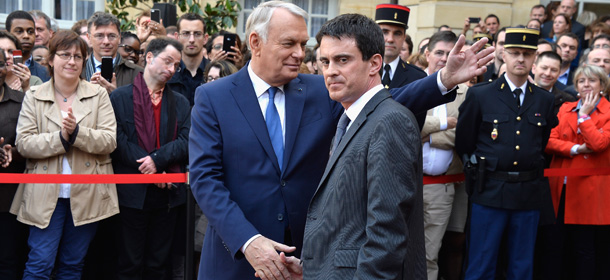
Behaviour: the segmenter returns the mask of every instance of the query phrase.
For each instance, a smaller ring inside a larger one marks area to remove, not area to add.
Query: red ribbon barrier
[[[162,183],[183,183],[187,182],[187,173],[155,174],[102,174],[104,175],[92,174],[72,174],[68,175],[60,174],[32,174],[10,173],[0,173],[0,183],[10,183],[14,184],[19,183],[49,183],[56,184],[60,183],[83,184],[110,184],[108,183],[122,184]]]
[[[187,173],[155,174],[117,174],[89,175],[73,174],[69,175],[59,174],[32,174],[10,173],[0,173],[0,183],[8,183],[12,184],[21,183],[50,183],[55,184],[60,183],[83,184],[106,184],[110,183],[121,184],[163,183],[169,182],[174,183],[183,183],[187,182]],[[547,177],[580,176],[589,176],[610,175],[610,167],[603,167],[601,168],[561,168],[545,169],[544,174]],[[423,176],[423,184],[439,184],[464,181],[464,174],[457,174],[453,175],[433,176]]]

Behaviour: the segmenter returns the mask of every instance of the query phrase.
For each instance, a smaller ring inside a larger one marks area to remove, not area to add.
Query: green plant
[[[201,0],[153,0],[153,3],[162,2],[172,3],[176,5],[179,10],[183,13],[187,12],[200,14],[205,18],[206,33],[211,34],[218,32],[221,29],[227,29],[237,26],[237,20],[241,7],[237,1],[233,0],[217,0],[213,7],[210,3],[206,3],[204,8],[202,8]],[[106,11],[111,13],[117,17],[121,23],[121,30],[124,31],[135,29],[135,18],[133,13],[130,13],[126,10],[133,9],[142,11],[153,7],[145,0],[107,0]]]

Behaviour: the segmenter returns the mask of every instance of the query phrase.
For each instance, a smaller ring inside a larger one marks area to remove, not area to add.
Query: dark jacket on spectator
[[[1,145],[8,144],[15,148],[16,132],[16,128],[20,110],[24,97],[24,92],[13,90],[6,84],[3,85],[4,94],[0,102],[0,137],[4,137],[4,143]],[[18,184],[0,184],[0,212],[8,212],[18,186]],[[25,159],[20,156],[19,153],[12,153],[13,160],[7,168],[0,167],[0,173],[23,173],[25,169]]]
[[[32,59],[29,67],[28,67],[32,75],[39,77],[42,81],[43,83],[48,81],[50,78],[47,68],[39,64],[33,60]]]

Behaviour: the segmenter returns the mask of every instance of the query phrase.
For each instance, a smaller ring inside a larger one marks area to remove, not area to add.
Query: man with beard
[[[200,15],[193,13],[186,13],[180,17],[177,24],[179,41],[183,44],[184,48],[182,51],[182,60],[180,63],[180,67],[176,72],[173,77],[168,83],[173,90],[185,96],[192,107],[194,103],[194,94],[197,87],[205,82],[204,72],[209,60],[204,57],[204,51],[208,36],[205,32],[205,24],[204,20]]]
[[[117,141],[120,146],[112,153],[113,165],[116,174],[136,174],[179,173],[185,171],[188,160],[188,135],[190,127],[190,113],[188,101],[180,94],[173,92],[167,84],[180,64],[182,47],[178,41],[166,37],[152,40],[147,47],[145,56],[146,66],[143,73],[137,75],[132,84],[117,89],[111,95],[111,100],[117,121]],[[118,188],[119,204],[121,212],[120,218],[118,266],[118,279],[164,279],[167,274],[167,262],[170,254],[177,214],[176,207],[185,204],[186,189],[182,184],[162,183],[153,184],[129,184]]]

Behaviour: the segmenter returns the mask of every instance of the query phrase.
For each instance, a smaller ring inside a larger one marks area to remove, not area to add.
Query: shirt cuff
[[[249,244],[257,238],[262,236],[261,234],[257,234],[255,235],[248,240],[240,249],[241,252],[245,254],[245,251]]]
[[[442,95],[446,95],[448,92],[453,90],[457,88],[458,87],[457,85],[449,91],[443,84],[441,80],[441,71],[445,70],[444,69],[444,68],[440,70],[439,70],[437,74],[437,85]]]
[[[445,118],[439,118],[440,122],[440,130],[443,131],[447,129],[447,119]]]
[[[573,156],[579,154],[577,150],[577,149],[582,145],[576,144],[571,148],[570,153],[570,155]]]

